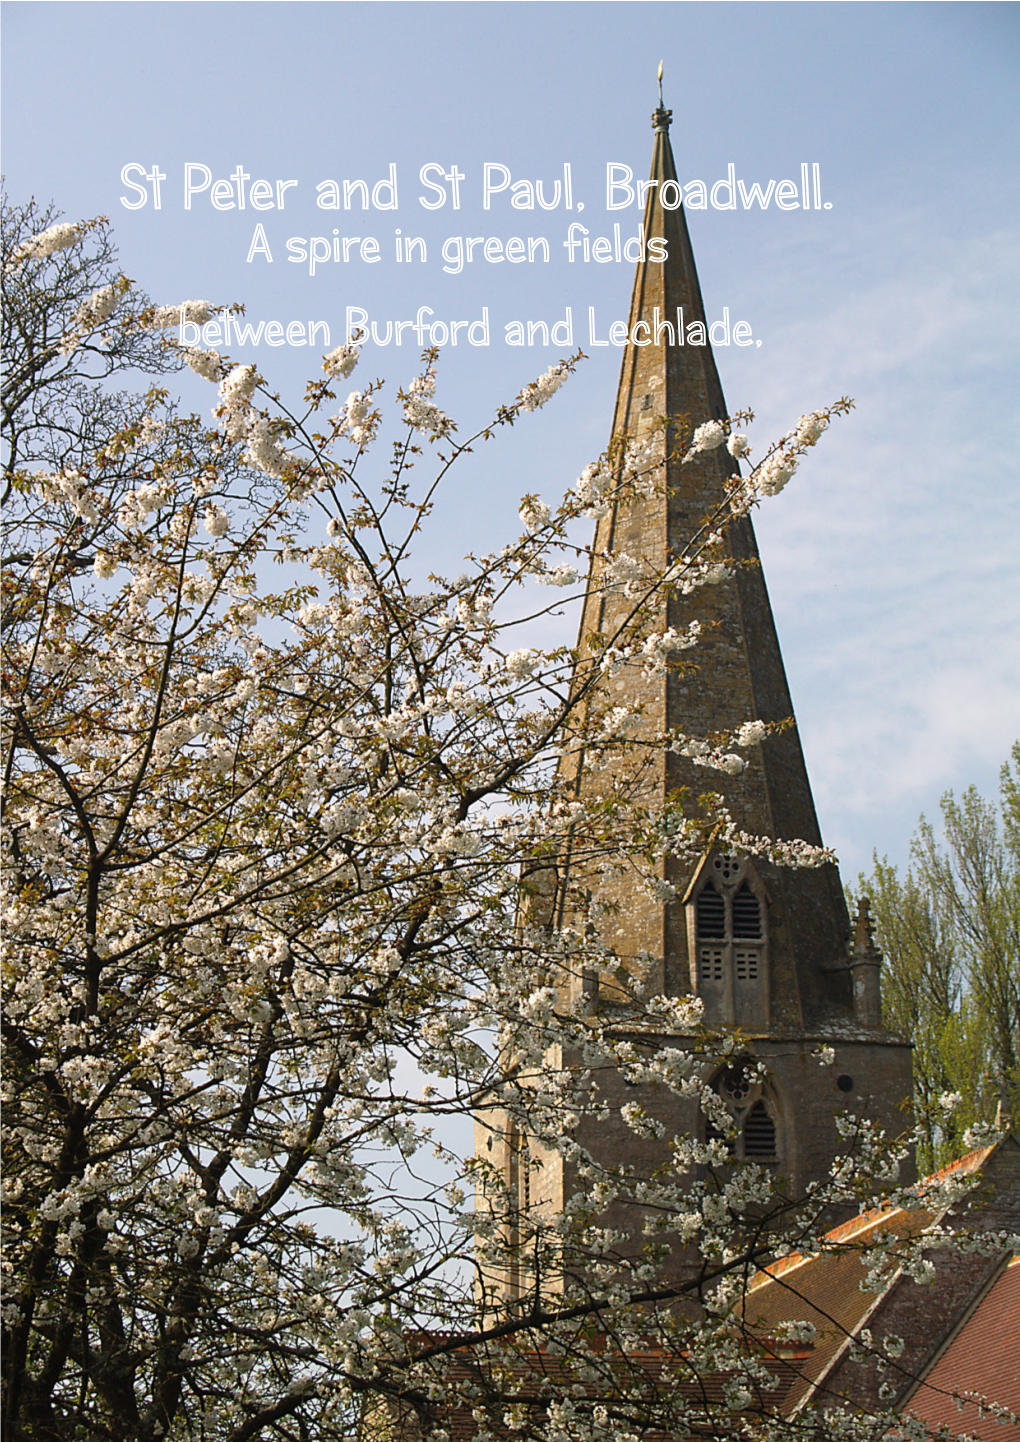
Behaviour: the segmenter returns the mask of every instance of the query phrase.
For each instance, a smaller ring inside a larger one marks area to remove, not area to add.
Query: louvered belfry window
[[[750,889],[745,880],[741,885],[732,898],[733,926],[733,935],[735,940],[759,940],[762,935],[762,909],[760,900]]]
[[[724,939],[726,930],[726,914],[724,897],[712,886],[711,881],[700,893],[697,898],[697,930],[699,939]]]
[[[748,1113],[743,1125],[743,1152],[745,1160],[771,1161],[776,1159],[776,1127],[764,1101],[758,1100]]]
[[[726,910],[724,897],[709,883],[698,896],[696,904],[697,916],[698,958],[699,980],[704,983],[721,983],[723,979],[724,957],[724,948],[722,944],[712,945],[716,941],[723,943],[726,933]]]
[[[763,1026],[768,1024],[767,912],[761,889],[748,859],[718,854],[707,860],[703,873],[704,882],[688,903],[689,931],[694,987],[705,1003],[706,1019],[715,1023]]]

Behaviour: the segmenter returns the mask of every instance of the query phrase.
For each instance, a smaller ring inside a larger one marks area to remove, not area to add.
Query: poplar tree
[[[925,1138],[919,1162],[928,1171],[961,1154],[965,1129],[976,1123],[1015,1123],[1020,1114],[1020,746],[1017,742],[1001,771],[998,803],[983,798],[972,785],[959,799],[948,791],[940,802],[941,824],[938,828],[922,816],[911,844],[911,861],[904,874],[876,855],[872,875],[859,877],[859,889],[872,899],[878,942],[884,953],[883,1016],[888,1027],[913,1040],[915,1089]]]

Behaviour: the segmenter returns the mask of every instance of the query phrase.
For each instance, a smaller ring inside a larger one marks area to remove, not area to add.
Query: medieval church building
[[[796,868],[712,847],[688,864],[666,859],[661,900],[621,879],[607,897],[613,968],[565,978],[565,999],[626,1029],[628,977],[656,992],[700,998],[707,1027],[739,1032],[739,1053],[710,1081],[737,1126],[736,1155],[774,1169],[788,1195],[798,1197],[826,1178],[840,1146],[835,1117],[845,1111],[873,1119],[892,1137],[910,1128],[911,1045],[882,1027],[879,987],[880,963],[865,905],[852,921],[835,864]],[[729,522],[722,539],[732,577],[689,598],[672,593],[660,603],[659,629],[704,624],[692,667],[648,673],[625,667],[607,681],[616,702],[640,710],[635,735],[735,733],[747,721],[763,721],[770,730],[739,775],[710,775],[677,752],[655,747],[638,784],[651,807],[680,791],[719,790],[739,830],[782,843],[822,844],[771,608],[749,515]],[[593,578],[621,551],[665,570],[724,504],[727,482],[739,465],[722,445],[684,460],[678,428],[728,416],[710,344],[689,343],[708,326],[669,141],[671,114],[661,102],[652,117],[654,148],[644,216],[645,256],[635,274],[628,330],[649,340],[624,350],[611,435],[642,439],[667,418],[664,487],[618,504],[598,521]],[[1020,1268],[986,1256],[961,1259],[934,1288],[896,1277],[879,1299],[862,1293],[860,1263],[793,1257],[750,1290],[766,1331],[813,1308],[831,1347],[807,1347],[790,1375],[790,1415],[824,1397],[882,1410],[913,1404],[922,1417],[923,1381],[957,1349],[956,1376],[931,1388],[936,1427],[955,1386],[964,1390],[992,1314],[1009,1322],[1013,1358],[1002,1363],[1018,1371]],[[609,1121],[581,1121],[576,1138],[593,1157],[650,1175],[668,1159],[671,1135],[707,1136],[709,1124],[696,1104],[614,1074],[602,1082]],[[557,1214],[582,1187],[572,1165],[556,1152],[541,1153],[494,1110],[478,1114],[477,1143],[521,1205]],[[1010,1138],[958,1165],[986,1176],[986,1222],[972,1208],[968,1224],[1020,1229],[1020,1149]],[[883,1308],[906,1343],[908,1367],[880,1399],[853,1371],[851,1341],[868,1320],[879,1335]],[[612,633],[626,604],[612,589],[592,584],[584,605],[580,637]],[[530,1283],[513,1268],[484,1280],[483,1312],[509,1314]],[[553,925],[571,924],[579,884],[566,857],[544,906]],[[922,1230],[934,1221],[954,1222],[941,1213],[881,1214],[842,1223],[864,1239],[880,1227]],[[604,1220],[641,1252],[641,1226],[632,1204],[610,1203]],[[621,1107],[634,1102],[663,1125],[666,1141],[640,1137],[621,1120]],[[653,1045],[691,1050],[693,1037],[661,1035]],[[667,260],[656,261],[652,238],[663,240]],[[1020,1377],[1005,1389],[1020,1407]],[[1020,1428],[993,1433],[1019,1442]],[[577,786],[593,785],[578,766]]]

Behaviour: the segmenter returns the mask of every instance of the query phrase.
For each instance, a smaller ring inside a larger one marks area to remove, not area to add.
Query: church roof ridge
[[[980,1171],[1001,1142],[971,1151],[927,1176],[916,1184],[917,1204],[910,1206],[882,1204],[841,1223],[824,1234],[823,1241],[835,1246],[859,1240],[876,1227],[912,1218],[917,1220],[921,1231],[947,1207],[944,1203],[929,1207],[924,1204],[924,1191],[955,1177],[969,1176]],[[749,1292],[787,1274],[798,1266],[815,1263],[820,1253],[791,1252],[760,1271],[750,1285]],[[922,1223],[922,1217],[930,1220]]]

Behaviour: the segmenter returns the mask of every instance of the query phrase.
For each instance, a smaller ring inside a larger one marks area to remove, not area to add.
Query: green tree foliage
[[[906,874],[876,855],[872,875],[859,877],[859,889],[871,897],[878,941],[884,953],[883,1016],[887,1026],[913,1040],[915,1088],[925,1139],[919,1161],[922,1170],[935,1167],[961,1153],[965,1129],[973,1123],[1020,1117],[1020,746],[1017,742],[1001,774],[998,806],[970,786],[959,800],[950,791],[941,799],[941,830],[921,816]],[[949,1099],[960,1098],[953,1110]]]

